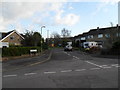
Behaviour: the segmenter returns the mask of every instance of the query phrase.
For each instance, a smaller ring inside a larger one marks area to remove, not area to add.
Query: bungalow
[[[17,45],[17,46],[21,45],[21,42],[24,38],[22,35],[15,30],[13,30],[11,31],[6,33],[0,32],[0,48],[5,47],[9,47],[9,45]]]

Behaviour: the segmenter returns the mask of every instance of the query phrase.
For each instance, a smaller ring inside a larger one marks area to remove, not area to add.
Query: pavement
[[[19,60],[15,62],[11,62],[3,63],[3,73],[2,78],[3,82],[2,87],[5,88],[118,88],[120,78],[118,76],[119,69],[120,65],[118,63],[118,59],[105,58],[95,57],[90,56],[90,55],[80,51],[64,52],[64,50],[59,48],[60,49],[56,48],[42,56],[38,56],[33,58],[26,58],[19,61]],[[13,69],[15,68],[20,68],[18,69]],[[41,62],[44,61],[44,63]],[[45,59],[46,57],[46,61]]]

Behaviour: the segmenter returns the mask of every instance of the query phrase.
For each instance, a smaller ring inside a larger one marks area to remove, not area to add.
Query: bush
[[[101,52],[102,55],[120,55],[120,41],[116,41],[118,42],[113,43],[112,48],[108,49],[102,49]]]
[[[116,55],[120,55],[120,41],[116,41],[118,42],[113,43],[113,45],[110,51],[112,52],[112,54]]]
[[[2,48],[2,55],[3,57],[8,56],[20,56],[25,54],[29,54],[31,49],[37,49],[39,54],[40,50],[40,47],[10,47],[8,48]]]
[[[110,49],[102,49],[101,51],[101,55],[109,55],[110,53]]]
[[[116,41],[118,42],[113,43],[112,49],[120,49],[120,41]]]
[[[90,50],[91,53],[95,53],[100,51],[100,48],[98,47],[91,47]]]

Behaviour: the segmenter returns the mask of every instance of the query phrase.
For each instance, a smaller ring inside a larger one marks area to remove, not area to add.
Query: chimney
[[[115,25],[117,26],[117,29],[119,29],[119,24]]]
[[[99,31],[99,27],[97,27],[97,31]]]
[[[117,26],[118,27],[119,27],[118,23]]]

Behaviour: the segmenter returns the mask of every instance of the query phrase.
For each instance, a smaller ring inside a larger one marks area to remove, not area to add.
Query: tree
[[[64,48],[69,40],[68,36],[69,37],[70,37],[71,31],[70,31],[66,29],[64,27],[62,31],[61,29],[61,36],[63,36],[62,45]]]
[[[34,32],[33,37],[34,46],[36,46],[40,45],[41,36],[40,33],[36,32]]]
[[[67,30],[66,30],[64,27],[62,31],[61,29],[61,35],[64,37],[62,38],[70,37],[71,31]]]
[[[24,36],[25,39],[22,41],[23,46],[40,46],[40,43],[41,37],[40,33],[31,31],[31,32],[27,30]],[[45,40],[43,39],[42,39],[43,41]]]
[[[61,37],[57,32],[53,32],[51,35],[52,38],[53,36],[54,44],[55,46],[59,46],[57,45],[61,44]]]
[[[54,38],[60,38],[60,36],[57,32],[53,32],[52,35]]]
[[[25,46],[33,46],[32,43],[33,45],[32,40],[33,32],[29,32],[27,29],[26,32],[24,36],[24,40],[22,40],[22,45]]]

